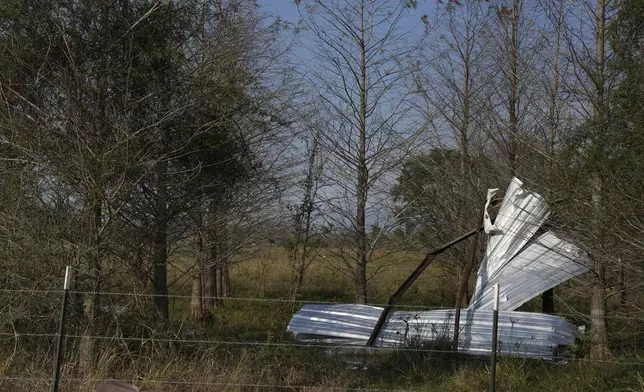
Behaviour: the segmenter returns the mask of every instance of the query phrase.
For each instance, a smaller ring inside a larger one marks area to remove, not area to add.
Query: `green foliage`
[[[644,53],[641,46],[644,41],[644,3],[634,0],[624,0],[619,3],[619,11],[618,16],[609,27],[612,47],[615,53],[615,58],[611,65],[616,71],[621,72],[624,76],[615,93],[615,100],[616,106],[611,135],[619,141],[621,148],[615,154],[615,164],[613,170],[618,171],[624,185],[631,192],[641,193],[644,189],[644,125],[644,111],[642,111],[642,102],[644,102]]]
[[[165,266],[176,243],[192,229],[191,214],[195,206],[230,199],[238,185],[245,184],[262,168],[250,147],[251,134],[270,133],[274,122],[271,109],[260,89],[262,82],[250,58],[260,52],[255,49],[271,34],[259,38],[250,1],[234,8],[241,16],[245,6],[250,12],[237,19],[225,20],[214,1],[194,0],[156,3],[145,0],[102,2],[8,0],[0,3],[0,155],[12,160],[0,163],[1,182],[6,193],[0,200],[0,225],[19,221],[8,236],[2,236],[3,247],[0,280],[3,287],[26,285],[45,289],[54,286],[65,264],[74,267],[75,288],[85,290],[119,288],[119,279],[106,279],[124,274],[136,276],[136,286],[143,292],[150,284],[152,259],[159,266]],[[73,319],[83,314],[83,298],[74,298]],[[166,274],[162,268],[153,273],[159,278]],[[159,279],[158,290],[167,284]],[[25,311],[37,308],[25,304]]]
[[[116,305],[127,304],[125,312],[105,313],[100,322],[105,325],[104,336],[115,339],[102,339],[97,347],[102,354],[91,376],[96,379],[111,378],[133,380],[139,387],[153,387],[168,392],[212,390],[212,386],[203,383],[260,384],[339,388],[477,391],[486,390],[489,379],[489,360],[465,357],[451,352],[451,340],[447,336],[434,342],[420,342],[413,333],[444,332],[452,319],[435,326],[410,325],[410,336],[405,347],[410,351],[355,350],[355,356],[315,347],[294,347],[292,339],[285,331],[287,323],[299,307],[299,303],[225,300],[222,308],[212,310],[207,325],[188,322],[189,298],[176,298],[170,306],[174,316],[169,324],[159,325],[151,318],[153,306],[151,297],[113,296]],[[565,364],[551,364],[538,361],[504,358],[499,359],[497,389],[505,391],[550,391],[641,390],[641,359],[637,355],[637,347],[631,346],[612,363],[572,362]],[[2,377],[50,378],[52,352],[50,338],[20,336],[0,341],[0,390],[45,392],[52,387],[47,383],[2,380]],[[308,300],[351,301],[349,285],[337,278],[322,264],[311,274],[314,278],[305,294]],[[283,254],[273,269],[282,273],[270,276],[271,293],[277,300],[289,295],[288,270]],[[257,297],[257,291],[251,270],[237,267],[230,272],[241,297]],[[389,295],[415,266],[410,262],[377,282],[376,287],[387,286]],[[32,309],[30,324],[16,325],[19,333],[55,330],[55,323],[44,324]],[[614,326],[611,336],[622,333],[625,341],[632,341],[639,331],[637,318]],[[68,338],[64,378],[74,378],[75,338]],[[403,298],[405,303],[433,304],[422,291],[411,291]],[[41,313],[50,312],[59,299],[30,293],[42,303]],[[419,282],[421,288],[435,290],[441,278],[431,273]],[[25,296],[5,302],[3,315],[19,307]],[[195,385],[165,383],[155,384],[155,380],[195,382]],[[82,333],[82,325],[71,324],[70,335]],[[81,392],[71,385],[64,390]],[[9,326],[0,332],[14,333]],[[188,294],[187,290],[175,294]]]
[[[195,205],[225,209],[240,185],[250,184],[265,167],[253,150],[275,128],[289,125],[268,102],[274,94],[266,93],[259,69],[276,60],[259,49],[290,25],[279,18],[265,26],[239,10],[258,7],[253,1],[229,2],[236,10],[226,15],[215,1],[133,1],[3,0],[0,7],[0,288],[27,290],[0,293],[0,391],[48,391],[52,362],[51,333],[56,330],[60,296],[31,290],[59,289],[63,265],[75,266],[74,289],[147,293],[150,285],[152,246],[157,245],[164,267],[176,244],[191,248]],[[313,192],[293,211],[295,231],[281,249],[244,258],[231,256],[232,284],[238,297],[275,297],[277,302],[224,300],[222,308],[210,309],[204,323],[189,321],[190,302],[183,297],[170,300],[171,320],[161,320],[150,296],[104,296],[95,316],[95,334],[105,337],[96,344],[97,365],[87,377],[131,379],[151,388],[170,391],[224,389],[222,383],[308,386],[331,389],[358,388],[477,391],[487,388],[488,363],[452,354],[450,337],[430,343],[410,338],[406,347],[418,350],[372,354],[367,371],[352,369],[341,356],[330,356],[318,348],[294,347],[284,328],[300,304],[282,301],[291,295],[288,254],[297,250],[306,234],[311,264],[300,295],[308,300],[351,301],[353,279],[330,267],[340,248],[355,245],[355,228],[334,231],[328,242],[313,234],[323,231],[305,218],[319,213]],[[606,114],[582,122],[565,141],[568,148],[545,158],[529,129],[520,136],[521,175],[542,179],[541,188],[574,201],[558,208],[555,226],[594,247],[591,192],[588,188],[588,173],[600,173],[603,182],[602,199],[606,214],[605,258],[625,260],[626,273],[620,264],[608,262],[609,317],[623,309],[617,304],[619,272],[625,273],[632,304],[641,305],[642,236],[644,217],[644,5],[641,0],[614,1],[618,15],[609,30],[614,57],[608,68],[616,77],[607,94]],[[441,147],[406,159],[392,193],[399,207],[400,223],[387,240],[410,249],[428,248],[473,228],[487,187],[503,186],[507,179],[491,145],[472,123],[472,142],[481,138],[481,157],[470,152],[464,165],[459,151]],[[500,390],[642,390],[640,319],[609,319],[608,329],[615,362],[574,362],[559,366],[532,361],[502,360],[498,369]],[[368,78],[374,109],[368,130],[381,140],[377,123],[390,114],[391,102],[379,105],[378,91],[405,90],[405,84],[398,85],[408,42],[395,38],[390,47],[374,52],[372,69],[388,65]],[[455,287],[446,272],[450,255],[462,262],[464,246],[442,255],[401,300],[406,305],[453,306]],[[384,302],[423,257],[419,251],[380,253],[368,267],[370,273],[382,267],[387,273],[372,277],[373,302]],[[78,336],[88,332],[84,306],[90,296],[75,293],[70,300],[65,377],[76,378]],[[557,292],[561,304],[583,314],[570,319],[576,324],[588,323],[586,288],[575,283]],[[190,295],[184,280],[195,264],[192,252],[171,269],[171,294]],[[360,82],[348,72],[336,91],[355,100]],[[356,54],[347,44],[350,34],[343,33],[328,53]],[[329,116],[329,132],[344,128],[352,117]],[[526,102],[525,124],[542,121]],[[447,0],[448,17],[458,17],[460,2]],[[475,126],[484,126],[503,110],[480,106],[491,113]],[[384,32],[390,17],[385,14],[369,31]],[[589,353],[588,340],[581,340],[575,355],[585,357]],[[420,7],[418,0],[396,2],[397,9]],[[339,21],[350,10],[344,2],[337,0]],[[154,380],[197,382],[193,385],[155,384]],[[592,82],[582,81],[576,92],[593,92]],[[314,172],[301,185],[308,189],[318,180]],[[319,37],[328,37],[332,30],[324,23]],[[382,0],[376,8],[387,11],[391,4]],[[380,227],[372,226],[370,240],[379,235]],[[269,83],[280,84],[276,71]],[[342,59],[332,54],[331,66]],[[541,102],[537,89],[530,96]]]
[[[407,237],[425,246],[447,240],[476,224],[472,219],[485,199],[482,187],[478,185],[483,177],[494,180],[486,185],[491,187],[496,181],[493,176],[492,161],[486,157],[470,158],[467,163],[467,176],[463,177],[460,170],[460,156],[458,151],[450,149],[434,149],[426,154],[418,156],[411,156],[404,162],[397,183],[392,189],[391,193],[399,208],[399,221]]]

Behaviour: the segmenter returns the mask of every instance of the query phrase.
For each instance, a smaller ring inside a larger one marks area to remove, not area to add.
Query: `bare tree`
[[[472,165],[480,163],[478,158],[483,151],[485,143],[480,142],[487,137],[480,132],[485,100],[484,94],[488,92],[490,78],[485,77],[486,55],[490,41],[486,36],[491,26],[490,9],[486,3],[475,0],[469,0],[458,4],[447,3],[444,7],[444,13],[436,18],[435,40],[428,40],[422,58],[424,64],[415,75],[416,88],[426,105],[424,109],[426,119],[434,124],[439,131],[434,143],[438,148],[422,156],[411,157],[405,168],[411,170],[414,166],[427,165],[425,172],[431,172],[442,165],[444,181],[450,183],[450,187],[458,189],[453,196],[445,199],[433,198],[432,202],[450,212],[450,219],[437,225],[436,235],[444,241],[476,224],[472,219],[479,207],[482,191],[489,183],[484,185],[479,170],[477,175],[472,176]],[[447,253],[455,260],[457,280],[461,278],[466,252],[465,245],[455,247]],[[452,170],[452,148],[459,149],[458,170]],[[404,191],[400,188],[407,180],[402,178],[395,190],[396,195],[414,194],[414,190]],[[445,136],[443,129],[450,129]],[[416,164],[410,161],[416,159]]]
[[[598,236],[600,251],[594,254],[594,264],[593,268],[597,278],[592,290],[591,303],[592,339],[591,352],[591,359],[605,359],[609,352],[606,324],[606,265],[601,255],[603,248],[601,228],[605,219],[603,209],[603,183],[602,178],[603,174],[601,170],[591,172],[592,203],[594,212],[594,224],[598,231]],[[595,16],[596,20],[595,67],[593,78],[595,86],[594,105],[594,120],[598,127],[597,134],[605,133],[604,129],[607,125],[608,114],[607,99],[604,94],[605,84],[605,78],[606,57],[605,52],[606,40],[605,36],[606,22],[606,9],[607,5],[605,0],[598,0]],[[601,141],[596,141],[596,148],[603,148]]]
[[[501,158],[499,162],[504,169],[504,177],[523,175],[521,163],[530,166],[520,155],[530,156],[532,133],[535,126],[536,103],[538,80],[535,70],[539,56],[544,48],[545,43],[534,22],[537,17],[537,11],[534,7],[534,3],[521,0],[495,1],[490,3],[494,24],[488,36],[490,49],[486,77],[491,79],[489,95],[488,110],[493,126],[490,135]],[[526,142],[522,146],[523,138]]]
[[[484,38],[484,32],[490,28],[489,8],[477,0],[469,0],[458,6],[449,3],[445,9],[445,13],[438,18],[437,23],[440,28],[436,32],[438,39],[433,43],[429,41],[422,61],[428,65],[422,74],[417,74],[415,79],[418,91],[429,105],[451,128],[454,143],[458,146],[460,156],[459,169],[463,181],[467,177],[470,140],[473,126],[476,122],[475,114],[480,110],[480,96],[486,87],[487,80],[481,78],[484,56],[488,42]],[[428,113],[428,120],[432,120],[432,115]]]
[[[199,43],[195,45],[199,50],[192,67],[198,81],[197,88],[210,92],[210,102],[219,110],[218,117],[207,119],[201,130],[211,130],[215,142],[225,135],[233,142],[219,151],[211,145],[197,145],[198,151],[183,169],[192,173],[193,191],[179,200],[184,213],[179,219],[189,218],[189,233],[196,236],[195,264],[190,271],[193,279],[193,294],[204,298],[193,298],[193,315],[197,319],[207,311],[222,306],[222,298],[229,296],[231,290],[229,268],[234,256],[254,242],[263,240],[261,226],[274,217],[275,206],[282,193],[287,172],[291,166],[290,149],[294,135],[290,127],[297,113],[292,99],[299,93],[289,60],[290,44],[288,37],[282,36],[284,25],[279,22],[268,24],[268,16],[259,12],[252,1],[227,3],[219,2],[212,14],[206,11]],[[220,156],[213,159],[215,149]]]
[[[414,3],[407,1],[384,1],[366,0],[344,1],[324,1],[318,0],[299,6],[304,19],[315,40],[312,55],[316,62],[311,68],[313,82],[323,102],[321,107],[327,126],[321,131],[322,143],[329,152],[335,165],[329,169],[333,174],[335,183],[329,206],[329,216],[337,226],[350,229],[356,235],[352,252],[341,254],[348,268],[352,265],[355,284],[356,302],[367,303],[367,267],[371,251],[367,237],[367,212],[371,189],[400,158],[396,153],[407,143],[404,139],[411,136],[408,127],[402,121],[408,109],[405,104],[409,93],[401,89],[409,68],[406,64],[416,47],[409,45],[410,31],[400,31],[407,11]]]
[[[547,184],[552,184],[557,170],[555,162],[558,154],[557,145],[565,125],[565,103],[561,96],[561,87],[565,81],[567,65],[562,63],[562,54],[564,41],[566,14],[565,0],[558,1],[541,1],[539,10],[546,16],[541,33],[551,51],[544,50],[542,64],[542,84],[544,93],[543,98],[545,109],[541,113],[537,112],[538,122],[543,125],[536,127],[542,130],[543,152],[547,161],[547,169],[539,168],[546,172],[540,182]],[[542,312],[547,313],[555,313],[554,298],[554,288],[543,293],[542,300]],[[547,185],[549,197],[553,198],[554,189]]]
[[[573,139],[575,144],[584,143],[580,153],[583,166],[585,179],[579,183],[578,197],[590,199],[588,215],[589,219],[585,221],[588,227],[580,227],[587,239],[594,263],[593,270],[594,279],[591,284],[591,353],[592,359],[604,359],[609,355],[608,336],[606,321],[608,280],[607,275],[608,266],[614,261],[610,251],[610,234],[605,228],[612,203],[610,193],[606,186],[612,176],[608,166],[613,154],[611,147],[610,119],[612,115],[611,92],[616,76],[608,67],[608,63],[613,54],[606,47],[607,37],[606,33],[607,23],[614,17],[609,13],[608,1],[602,0],[592,1],[588,0],[571,5],[569,21],[565,36],[570,61],[574,66],[575,80],[567,87],[576,99],[574,108],[577,112],[578,124],[578,137]],[[589,194],[585,194],[582,189],[589,189]]]
[[[303,286],[306,272],[315,258],[313,241],[316,239],[315,224],[319,220],[315,213],[319,210],[319,201],[318,194],[323,185],[322,179],[323,161],[320,149],[320,138],[319,131],[315,131],[305,136],[306,154],[305,172],[300,184],[300,201],[293,208],[293,232],[288,241],[289,260],[293,271],[292,296],[295,300]]]

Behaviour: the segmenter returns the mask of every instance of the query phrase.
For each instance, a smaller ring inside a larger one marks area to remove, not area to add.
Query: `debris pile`
[[[408,347],[426,342],[450,341],[458,327],[457,351],[474,355],[489,355],[492,345],[492,313],[494,284],[500,283],[498,342],[500,355],[555,360],[575,341],[575,327],[563,318],[552,315],[515,311],[523,304],[547,290],[587,271],[590,264],[589,258],[581,249],[549,230],[544,230],[543,226],[550,213],[550,208],[542,196],[524,189],[521,181],[513,177],[493,224],[487,210],[498,189],[489,189],[484,218],[484,227],[488,237],[486,251],[479,268],[475,290],[470,303],[459,323],[455,325],[457,309],[415,312],[396,311],[388,315],[373,344],[374,347]],[[362,305],[343,304],[339,305],[304,305],[292,318],[287,328],[298,342],[349,346],[365,346],[386,308]]]

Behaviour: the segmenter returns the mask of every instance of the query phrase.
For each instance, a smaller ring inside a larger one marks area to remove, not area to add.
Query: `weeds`
[[[403,320],[409,328],[401,341],[405,351],[375,350],[358,358],[369,366],[351,366],[341,356],[320,348],[294,346],[285,329],[300,303],[225,300],[222,308],[213,310],[208,317],[208,323],[198,324],[189,321],[189,299],[176,299],[172,304],[172,322],[161,325],[150,314],[147,300],[115,298],[114,305],[127,305],[127,311],[117,314],[104,314],[100,320],[101,335],[121,338],[98,341],[95,367],[85,379],[77,379],[76,339],[68,337],[61,392],[94,392],[95,380],[120,379],[141,387],[169,392],[244,391],[284,391],[273,386],[311,386],[320,391],[356,388],[400,389],[424,391],[483,391],[488,388],[489,360],[464,357],[453,352],[450,318],[434,325],[423,325],[411,310]],[[573,360],[563,365],[501,357],[497,371],[497,391],[644,391],[644,360],[636,355],[641,343],[639,326],[633,319],[611,324],[616,335],[624,338],[619,346],[628,360],[614,363],[590,363]],[[49,392],[53,363],[53,338],[23,336],[0,338],[0,392]],[[351,302],[350,282],[325,269],[323,265],[315,264],[310,269],[311,283],[300,293],[306,299]],[[449,305],[433,284],[435,279],[429,270],[403,299],[405,305]],[[262,286],[248,277],[262,268],[248,262],[231,270],[235,297],[259,298]],[[289,298],[288,265],[276,261],[268,274],[264,289],[267,296]],[[375,301],[383,302],[413,268],[417,259],[398,266],[395,273],[377,279],[372,287],[380,287]],[[55,322],[24,319],[14,324],[19,333],[50,333],[55,330]],[[253,346],[207,343],[212,342],[272,342],[270,346]],[[72,317],[69,324],[69,335],[78,334],[83,327]],[[189,294],[188,287],[176,287],[174,294]],[[584,356],[585,343],[582,339],[577,356]],[[50,299],[45,302],[49,308],[56,309],[56,301]],[[5,332],[13,333],[9,326]]]

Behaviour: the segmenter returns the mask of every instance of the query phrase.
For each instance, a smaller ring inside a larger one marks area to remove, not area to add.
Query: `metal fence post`
[[[499,285],[497,282],[494,286],[493,318],[492,333],[491,365],[490,374],[490,392],[495,392],[495,386],[496,364],[497,349],[498,331],[498,320],[499,314],[498,310],[499,302]]]
[[[65,320],[68,296],[71,277],[71,266],[66,266],[62,301],[61,310],[61,314],[59,322],[59,330],[56,348],[55,366],[54,373],[54,379],[51,391],[54,392],[59,392],[60,380],[60,370],[64,355],[63,346],[65,335]]]

